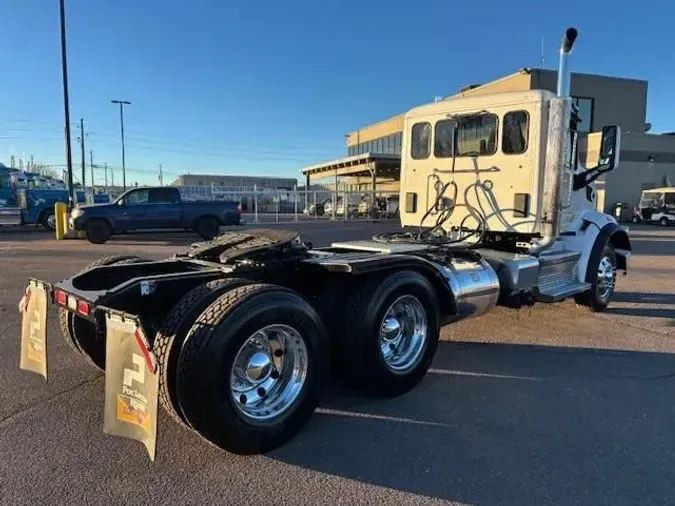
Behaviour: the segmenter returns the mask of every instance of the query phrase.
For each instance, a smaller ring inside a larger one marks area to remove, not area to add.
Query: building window
[[[429,157],[431,144],[431,124],[427,122],[413,124],[412,128],[411,143],[411,155],[413,159],[425,159]]]
[[[581,133],[588,133],[593,131],[593,122],[594,102],[594,98],[578,97],[572,97],[572,103],[578,107],[578,114],[580,121],[577,125],[577,131]]]
[[[504,121],[502,139],[502,151],[506,154],[521,154],[527,151],[529,130],[529,114],[525,111],[514,111],[507,113],[504,117]]]

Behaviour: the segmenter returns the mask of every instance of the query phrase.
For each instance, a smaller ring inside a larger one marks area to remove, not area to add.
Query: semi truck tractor
[[[619,163],[620,128],[608,125],[601,130],[598,164],[583,166],[578,162],[579,117],[569,95],[567,60],[578,33],[570,27],[561,42],[557,93],[537,90],[452,98],[413,109],[405,115],[402,150],[400,200],[401,230],[364,241],[347,241],[316,249],[294,231],[253,229],[227,232],[159,262],[132,256],[106,257],[56,284],[29,278],[19,309],[22,313],[21,368],[48,377],[46,335],[48,314],[58,317],[63,337],[75,352],[105,373],[104,432],[142,441],[153,459],[157,448],[157,414],[160,405],[178,423],[226,451],[242,454],[265,453],[291,440],[311,418],[321,398],[322,387],[331,371],[351,387],[388,398],[410,391],[425,377],[436,351],[442,325],[485,314],[497,305],[513,308],[573,299],[582,310],[603,311],[613,299],[617,271],[627,271],[631,248],[628,232],[611,216],[596,211],[594,181]]]

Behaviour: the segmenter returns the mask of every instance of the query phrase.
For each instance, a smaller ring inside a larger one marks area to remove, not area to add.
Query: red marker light
[[[88,316],[90,312],[90,304],[84,301],[78,301],[77,308],[79,313],[80,313],[85,316]]]
[[[58,290],[54,292],[55,299],[58,304],[62,305],[66,305],[67,303],[67,294],[62,291]]]

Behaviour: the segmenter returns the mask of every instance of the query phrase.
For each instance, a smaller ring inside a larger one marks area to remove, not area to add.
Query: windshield
[[[663,206],[664,202],[664,197],[662,193],[647,193],[643,194],[639,204],[640,208],[657,208]]]

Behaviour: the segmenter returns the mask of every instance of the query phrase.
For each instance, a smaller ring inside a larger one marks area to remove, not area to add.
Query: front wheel
[[[231,290],[221,295],[199,316],[187,335],[179,356],[176,371],[176,390],[179,403],[188,424],[207,440],[221,448],[239,454],[265,453],[283,444],[296,435],[308,421],[317,406],[328,371],[329,359],[329,345],[325,330],[317,313],[307,301],[288,289],[266,284],[249,284]]]
[[[105,220],[95,219],[87,222],[85,226],[85,237],[90,243],[97,244],[102,244],[108,241],[108,239],[112,236],[113,232],[112,228]]]
[[[669,225],[669,221],[667,217],[663,216],[659,221],[659,223],[660,225],[665,227]]]
[[[608,306],[614,292],[616,281],[616,253],[608,243],[599,254],[592,255],[588,264],[586,280],[591,283],[591,288],[585,292],[575,296],[575,300],[578,306],[589,311],[598,312],[604,311]]]

